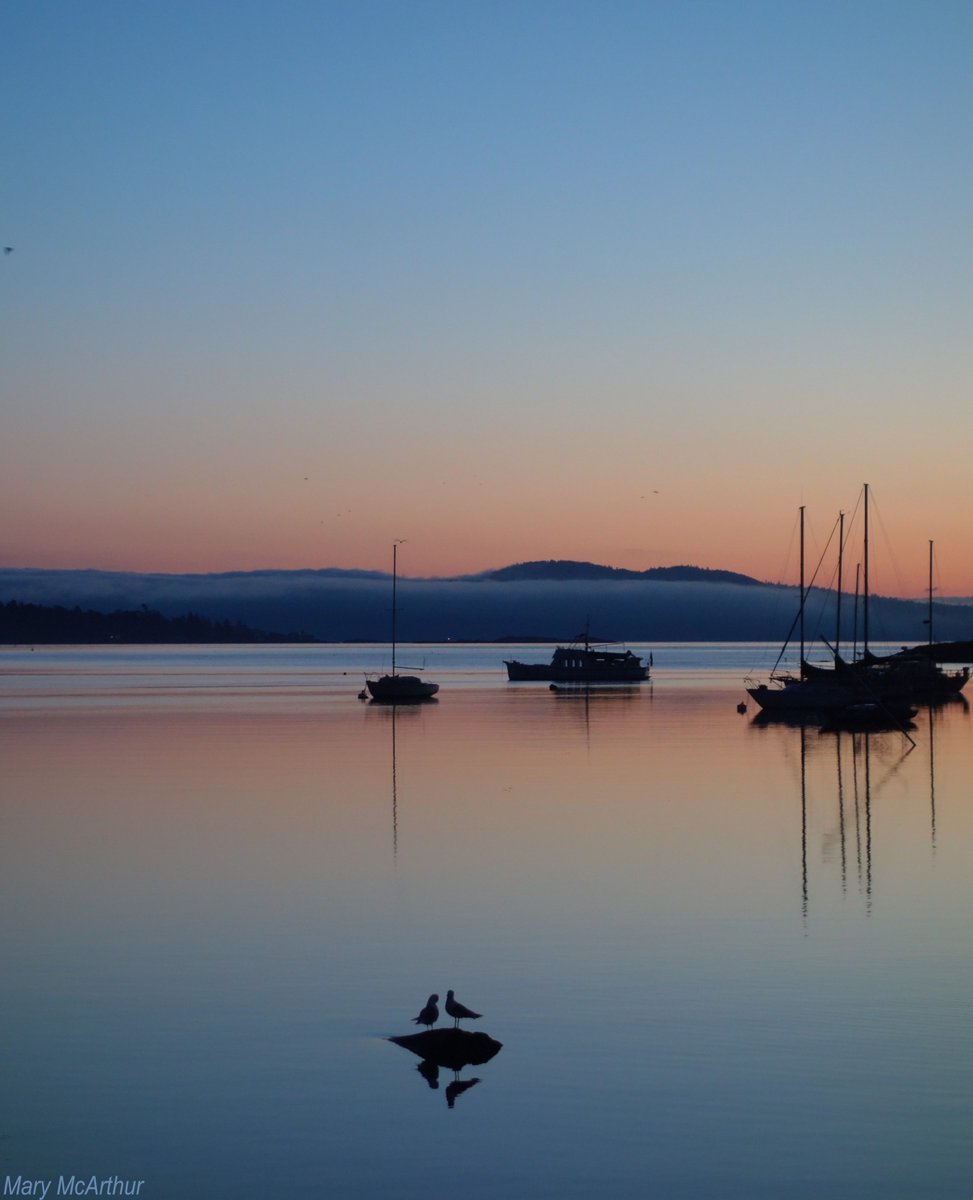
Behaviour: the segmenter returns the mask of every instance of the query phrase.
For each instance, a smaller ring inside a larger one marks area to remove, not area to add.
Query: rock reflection
[[[421,1060],[416,1069],[431,1089],[438,1090],[440,1069],[444,1068],[453,1071],[453,1080],[446,1085],[445,1094],[448,1107],[453,1108],[458,1097],[481,1081],[479,1077],[460,1079],[460,1072],[470,1066],[480,1066],[492,1059],[502,1047],[501,1043],[481,1032],[475,1033],[457,1029],[444,1029],[388,1038],[391,1042],[419,1056]]]

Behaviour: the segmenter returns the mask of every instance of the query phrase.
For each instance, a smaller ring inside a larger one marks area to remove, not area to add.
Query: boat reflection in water
[[[915,803],[915,771],[906,771],[905,762],[917,753],[928,752],[928,823],[930,847],[936,851],[935,743],[937,726],[948,710],[970,711],[965,697],[957,695],[921,709],[923,736],[919,747],[899,723],[871,713],[859,728],[840,721],[815,719],[814,715],[760,713],[750,723],[753,730],[779,729],[785,750],[797,748],[799,761],[801,912],[806,925],[810,899],[809,864],[810,828],[816,821],[821,829],[820,865],[838,862],[842,896],[855,885],[864,902],[865,916],[871,916],[874,897],[873,855],[875,803],[890,786],[899,789],[900,810],[894,801],[879,807],[889,820],[882,822],[882,832],[887,838],[902,837],[906,822],[921,817]]]
[[[408,729],[410,721],[421,720],[421,710],[424,706],[418,705],[379,704],[373,707],[370,703],[365,709],[369,720],[388,720],[390,727],[390,765],[391,779],[390,783],[392,819],[392,844],[393,860],[397,858],[399,825],[398,820],[398,777],[397,724],[399,720],[406,720],[404,729]]]

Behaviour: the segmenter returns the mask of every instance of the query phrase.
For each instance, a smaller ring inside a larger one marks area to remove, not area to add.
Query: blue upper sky
[[[921,536],[941,537],[954,564],[967,550],[954,510],[968,479],[973,180],[973,5],[964,2],[480,3],[77,3],[15,0],[4,7],[4,157],[0,242],[16,249],[0,261],[6,463],[0,496],[0,563],[173,569],[318,565],[385,567],[391,537],[408,536],[415,571],[468,571],[532,557],[580,557],[640,567],[685,560],[772,576],[797,503],[820,504],[824,523],[871,478],[912,553]]]

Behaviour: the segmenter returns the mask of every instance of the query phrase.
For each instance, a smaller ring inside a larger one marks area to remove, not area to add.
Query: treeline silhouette
[[[105,613],[76,607],[48,606],[13,601],[0,604],[0,644],[91,644],[112,643],[135,644],[208,644],[318,642],[318,638],[306,633],[293,632],[279,634],[253,629],[240,621],[216,621],[192,612],[180,617],[167,618],[143,605],[139,610]]]

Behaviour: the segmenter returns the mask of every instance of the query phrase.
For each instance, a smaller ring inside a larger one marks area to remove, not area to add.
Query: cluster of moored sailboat
[[[958,694],[970,678],[969,666],[948,672],[939,663],[949,653],[934,644],[932,622],[932,546],[930,542],[928,645],[903,650],[893,655],[877,656],[869,650],[868,521],[869,487],[864,485],[864,530],[863,650],[861,656],[849,661],[841,656],[841,557],[844,535],[839,533],[839,556],[835,642],[830,665],[814,665],[805,657],[804,611],[807,594],[804,576],[804,507],[800,508],[801,556],[798,623],[800,630],[800,664],[797,673],[771,673],[770,683],[748,684],[747,691],[765,713],[815,712],[829,719],[906,721],[916,714],[918,703],[940,700]]]
[[[950,661],[949,648],[933,641],[933,555],[930,541],[929,576],[928,644],[880,657],[869,649],[869,485],[864,485],[864,572],[862,653],[849,660],[841,656],[842,555],[844,542],[844,514],[840,515],[835,641],[829,664],[813,664],[806,659],[804,614],[808,590],[805,584],[804,539],[804,506],[800,507],[800,572],[799,609],[795,625],[799,627],[800,657],[797,672],[771,672],[769,682],[746,681],[747,693],[765,713],[817,713],[833,720],[867,721],[874,719],[905,722],[917,713],[916,705],[959,695],[971,676],[969,665],[946,671],[940,663]],[[646,662],[628,650],[612,650],[591,640],[587,627],[570,646],[557,646],[549,663],[504,662],[509,681],[548,681],[553,691],[564,685],[641,682],[649,678],[652,656]],[[399,674],[396,668],[396,618],[397,543],[393,545],[392,607],[392,673],[368,679],[360,697],[388,703],[407,703],[431,699],[439,690],[439,685],[411,674]]]

